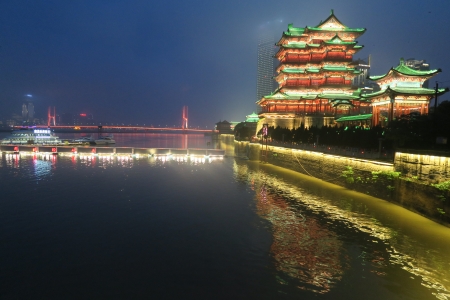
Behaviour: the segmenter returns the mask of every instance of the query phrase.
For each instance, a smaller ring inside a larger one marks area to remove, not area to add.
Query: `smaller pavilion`
[[[441,72],[441,69],[421,71],[413,69],[405,65],[404,61],[402,58],[398,66],[390,69],[388,73],[380,76],[370,76],[369,78],[374,81],[380,86],[381,90],[373,93],[361,95],[361,98],[370,101],[372,106],[372,126],[383,125],[386,121],[389,122],[402,115],[408,114],[412,112],[418,112],[421,114],[428,114],[430,100],[437,96],[441,95],[448,91],[448,88],[435,90],[422,87],[424,82]]]

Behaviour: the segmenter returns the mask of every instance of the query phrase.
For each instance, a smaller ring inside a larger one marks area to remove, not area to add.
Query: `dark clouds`
[[[34,94],[37,113],[44,116],[48,105],[56,106],[58,112],[91,112],[99,120],[131,123],[180,124],[182,105],[189,105],[189,123],[194,126],[211,126],[219,120],[241,120],[255,109],[257,36],[260,30],[273,30],[279,37],[289,22],[299,26],[314,26],[329,15],[331,8],[344,24],[351,27],[364,27],[368,30],[358,41],[365,47],[358,56],[364,58],[372,54],[372,74],[378,75],[397,65],[400,57],[426,59],[433,68],[442,68],[444,72],[431,80],[450,81],[449,43],[445,33],[450,26],[448,11],[450,4],[447,0],[417,1],[393,1],[383,0],[375,2],[357,1],[236,1],[97,1],[17,1],[3,1],[0,7],[0,101],[2,118],[14,112],[19,113],[24,94]]]

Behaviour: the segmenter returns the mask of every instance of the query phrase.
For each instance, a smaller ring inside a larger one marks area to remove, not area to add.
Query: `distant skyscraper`
[[[353,79],[352,85],[357,88],[360,88],[363,94],[370,93],[379,89],[378,85],[373,82],[373,81],[369,79],[370,73],[371,63],[371,59],[370,54],[367,59],[358,59],[354,61],[353,60],[352,66],[353,65],[355,69],[361,72],[358,76],[357,74]]]
[[[409,58],[411,59],[406,59],[404,62],[405,65],[415,70],[422,71],[429,71],[430,69],[430,67],[428,63],[426,63],[426,60],[417,60],[413,58]],[[423,85],[423,87],[428,88],[429,86],[429,80],[426,80]]]
[[[273,77],[275,74],[275,61],[274,56],[276,52],[277,48],[275,44],[274,36],[272,32],[268,32],[259,36],[258,43],[257,72],[257,86],[256,90],[257,94],[257,101],[259,101],[262,97],[270,94],[277,88],[277,84]]]
[[[28,118],[28,112],[27,105],[25,102],[22,106],[22,120],[23,122],[27,122]]]
[[[29,102],[31,103],[28,103],[28,122],[34,122],[34,107],[33,103]]]
[[[26,94],[25,97],[22,107],[22,122],[25,124],[32,125],[30,124],[34,123],[34,113],[35,115],[34,105],[31,100],[32,99],[32,95],[30,94]]]
[[[353,78],[353,84],[354,86],[363,88],[363,87],[367,86],[366,82],[368,81],[368,76],[370,76],[370,55],[367,60],[359,59],[354,61],[353,63],[356,70],[361,71],[361,73]]]

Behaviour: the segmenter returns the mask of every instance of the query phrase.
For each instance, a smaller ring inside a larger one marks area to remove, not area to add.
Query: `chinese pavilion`
[[[423,87],[423,83],[441,71],[440,69],[423,71],[414,69],[406,65],[402,58],[398,66],[390,69],[388,73],[380,76],[370,76],[369,78],[374,81],[380,86],[381,90],[377,92],[369,94],[361,95],[361,98],[366,99],[372,103],[372,126],[382,125],[402,115],[408,114],[412,112],[417,112],[421,114],[428,114],[430,100],[435,97],[443,94],[449,90],[446,88],[434,90]]]
[[[370,113],[370,102],[364,98],[360,98],[360,91],[352,87],[352,79],[361,72],[352,67],[353,56],[362,48],[355,40],[365,32],[366,28],[350,28],[341,23],[331,10],[330,16],[318,25],[314,27],[299,28],[289,24],[278,43],[279,49],[275,56],[280,62],[275,79],[279,86],[272,94],[265,96],[256,103],[262,108],[259,116],[270,126],[278,126],[290,128],[299,127],[301,122],[308,127],[312,125],[322,126],[333,123],[336,116]]]

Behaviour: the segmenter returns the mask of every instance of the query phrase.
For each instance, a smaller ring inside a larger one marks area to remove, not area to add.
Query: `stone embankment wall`
[[[448,190],[442,191],[430,184],[450,180],[448,171],[450,160],[445,157],[423,157],[417,154],[396,153],[394,163],[332,155],[319,152],[263,145],[254,143],[235,141],[235,156],[247,158],[251,160],[258,160],[299,172],[311,176],[379,198],[395,203],[435,221],[450,226],[450,194]]]
[[[412,178],[427,184],[435,184],[450,180],[450,160],[449,153],[441,152],[431,152],[413,151],[409,150],[408,153],[397,152],[395,157],[394,166],[396,171],[401,172],[404,176]]]

